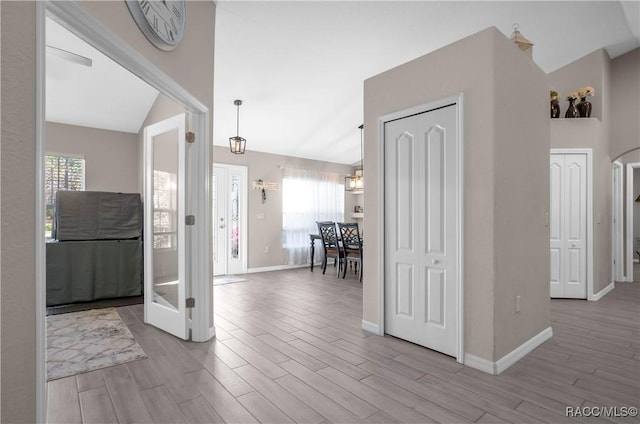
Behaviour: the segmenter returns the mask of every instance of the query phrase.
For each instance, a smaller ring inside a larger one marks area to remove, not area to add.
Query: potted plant
[[[569,101],[569,105],[567,110],[565,114],[565,118],[578,118],[580,115],[578,110],[576,106],[575,107],[575,102],[579,97],[578,93],[579,92],[575,91],[570,93],[567,96],[567,101]]]
[[[589,85],[585,87],[581,88],[577,92],[580,99],[581,99],[580,103],[576,106],[579,112],[581,118],[587,118],[591,117],[592,108],[592,104],[585,99],[589,96],[593,96],[595,93],[595,89]]]
[[[559,118],[560,114],[560,108],[558,98],[559,95],[557,91],[551,89],[550,94],[550,117],[553,118]]]

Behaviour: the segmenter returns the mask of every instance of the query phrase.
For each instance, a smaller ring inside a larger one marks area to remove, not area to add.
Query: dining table
[[[310,245],[310,271],[313,272],[314,264],[315,245],[315,241],[317,240],[321,240],[321,236],[319,234],[309,233]]]

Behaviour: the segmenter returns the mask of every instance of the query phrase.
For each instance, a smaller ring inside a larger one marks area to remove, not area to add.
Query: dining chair
[[[322,273],[325,274],[328,258],[334,258],[334,266],[337,266],[337,270],[338,276],[342,266],[342,258],[339,246],[335,222],[331,221],[320,221],[315,223],[317,223],[318,229],[322,242],[324,254],[322,265]]]
[[[363,272],[362,267],[363,250],[362,245],[362,240],[360,236],[358,223],[354,222],[355,223],[339,223],[337,224],[341,241],[340,246],[344,260],[343,279],[346,277],[347,264],[355,264],[355,271],[359,276],[360,283],[362,280],[362,276]]]

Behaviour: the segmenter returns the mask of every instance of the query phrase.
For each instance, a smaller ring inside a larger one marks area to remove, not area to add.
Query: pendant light
[[[519,30],[519,24],[515,23],[513,26],[513,32],[511,35],[511,41],[517,45],[521,51],[522,51],[530,58],[532,58],[532,48],[534,44],[522,35]]]
[[[361,133],[361,140],[360,144],[361,150],[361,154],[360,169],[356,169],[353,176],[349,176],[345,177],[345,191],[355,192],[359,192],[363,191],[364,187],[363,162],[363,130],[364,126],[363,124],[358,127]]]
[[[239,136],[239,108],[242,104],[242,100],[235,100],[233,104],[237,106],[237,135],[229,138],[229,142],[231,153],[236,154],[244,154],[245,152],[246,139]]]

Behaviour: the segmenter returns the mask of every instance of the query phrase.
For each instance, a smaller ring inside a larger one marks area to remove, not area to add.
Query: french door
[[[186,115],[181,114],[148,126],[144,130],[144,251],[145,255],[144,266],[144,314],[146,322],[185,340],[188,339],[187,295],[187,283],[190,271],[187,265],[188,249],[191,235],[187,228],[188,180],[188,166],[191,146],[185,141]]]
[[[398,337],[455,357],[459,356],[459,288],[460,206],[458,104],[451,105],[385,122],[384,127],[385,183],[385,293],[385,332]]]
[[[212,191],[213,221],[213,265],[214,275],[242,274],[247,272],[247,197],[247,168],[243,166],[238,166],[222,164],[214,164],[213,168]]]
[[[588,203],[587,199],[588,159],[586,153],[552,153],[550,161],[550,261],[551,265],[550,276],[550,297],[555,298],[587,298],[588,258],[587,229]]]

